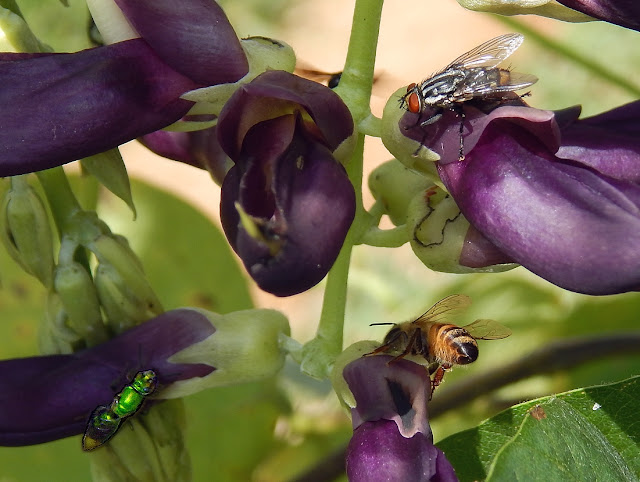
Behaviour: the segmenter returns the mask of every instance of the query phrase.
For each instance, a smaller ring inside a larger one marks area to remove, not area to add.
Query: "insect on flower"
[[[422,115],[426,109],[432,109],[433,113],[425,120],[418,119],[418,125],[422,127],[432,124],[440,119],[445,108],[452,110],[461,118],[460,129],[460,153],[459,160],[464,160],[463,128],[464,118],[463,103],[476,98],[495,100],[500,100],[504,92],[513,92],[526,88],[539,80],[533,75],[514,72],[497,66],[519,48],[525,38],[522,34],[512,33],[496,37],[480,45],[457,58],[442,70],[422,82],[409,84],[407,91],[400,99],[400,106],[413,113]]]
[[[131,383],[123,388],[114,398],[109,405],[101,405],[92,412],[82,439],[82,447],[84,451],[93,450],[103,445],[113,437],[125,419],[134,415],[141,407],[146,397],[156,389],[158,380],[156,373],[152,370],[145,370],[137,373]]]
[[[478,357],[478,346],[476,340],[492,340],[505,338],[511,335],[511,330],[490,319],[479,319],[463,327],[445,322],[445,318],[465,309],[471,304],[471,299],[465,295],[455,294],[442,299],[416,320],[395,324],[386,335],[381,346],[366,356],[382,353],[399,353],[391,362],[409,356],[415,356],[427,361],[430,374],[434,374],[432,381],[432,391],[440,384],[445,372],[454,365],[462,365],[474,362]],[[372,325],[382,325],[390,323],[373,323]]]

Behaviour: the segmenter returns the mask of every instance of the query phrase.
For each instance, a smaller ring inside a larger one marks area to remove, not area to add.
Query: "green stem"
[[[71,219],[74,214],[81,210],[81,208],[72,190],[62,167],[56,167],[54,168],[37,172],[38,179],[44,190],[60,236],[65,232],[66,223]]]
[[[551,51],[572,61],[594,75],[608,81],[635,96],[640,97],[640,87],[628,80],[628,79],[613,72],[609,69],[572,49],[563,43],[555,41],[533,29],[522,22],[509,17],[497,16],[497,20],[513,29],[520,31],[527,36],[527,39],[535,41],[541,46]]]
[[[301,371],[317,378],[325,378],[330,374],[335,358],[342,350],[347,291],[347,285],[352,248],[371,225],[371,217],[364,208],[362,202],[362,190],[364,134],[360,133],[353,153],[345,168],[354,188],[356,197],[356,208],[355,217],[339,255],[328,274],[319,324],[316,337],[302,348]],[[371,115],[369,103],[372,89],[375,58],[383,0],[356,0],[352,29],[347,58],[340,83],[336,90],[350,110],[356,124]]]
[[[383,0],[357,0],[354,11],[350,41],[344,68],[339,85],[335,90],[343,99],[353,115],[356,125],[370,115],[370,100],[373,82],[376,53]]]
[[[410,240],[408,234],[406,225],[402,225],[391,229],[382,229],[375,227],[370,228],[365,234],[361,240],[362,244],[379,247],[393,248],[402,246]]]

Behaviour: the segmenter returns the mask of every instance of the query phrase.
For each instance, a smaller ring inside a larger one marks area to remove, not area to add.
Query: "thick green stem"
[[[370,217],[362,205],[362,190],[364,135],[359,133],[354,153],[346,166],[347,173],[353,185],[356,196],[356,209],[355,218],[338,257],[327,277],[322,310],[316,337],[302,348],[301,370],[315,378],[324,378],[328,376],[332,368],[335,358],[342,350],[348,276],[352,249],[372,223]],[[336,90],[350,109],[356,124],[370,115],[369,101],[372,87],[378,34],[383,0],[357,0],[354,12],[353,23],[347,59],[340,84]]]

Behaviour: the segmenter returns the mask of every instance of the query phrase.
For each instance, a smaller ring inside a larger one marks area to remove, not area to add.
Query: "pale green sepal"
[[[472,268],[460,265],[459,260],[470,225],[459,209],[452,197],[444,191],[435,186],[415,195],[408,207],[408,214],[406,226],[411,240],[410,244],[414,253],[425,266],[435,271],[454,273],[502,272],[515,268],[517,264],[506,264],[492,265],[481,268]]]
[[[407,209],[410,202],[418,192],[423,192],[429,187],[433,186],[434,182],[431,178],[418,173],[410,169],[395,159],[393,159],[380,165],[369,174],[368,184],[373,197],[383,205],[384,211],[389,217],[392,223],[397,226],[405,224],[407,219]]]
[[[326,379],[330,374],[333,368],[336,358],[340,352],[340,346],[336,345],[335,341],[317,336],[304,345],[301,352],[302,356],[300,366],[300,370],[305,374],[316,379],[321,380]]]
[[[264,37],[249,37],[240,41],[247,58],[249,65],[249,72],[237,82],[217,85],[193,90],[183,94],[181,98],[195,102],[204,102],[211,105],[211,110],[207,113],[218,115],[223,106],[239,86],[251,82],[255,77],[268,70],[283,70],[291,73],[295,67],[296,60],[294,51],[287,43]]]
[[[136,212],[132,196],[129,179],[125,165],[121,155],[118,149],[115,148],[108,151],[92,156],[85,158],[80,161],[83,169],[93,176],[112,193],[124,201],[129,207],[133,213],[135,220]]]
[[[193,132],[210,128],[217,125],[218,120],[217,118],[210,121],[186,121],[180,120],[164,128],[165,131],[178,132]],[[210,110],[211,106],[206,106],[202,104],[196,104],[193,109],[188,112],[188,115],[198,115],[202,110],[206,115],[206,110]]]
[[[86,0],[87,6],[104,42],[110,44],[140,37],[140,36],[130,24],[114,0]]]
[[[274,376],[280,371],[284,363],[286,352],[281,346],[280,334],[289,335],[290,331],[287,318],[279,311],[264,309],[243,310],[222,315],[196,308],[188,308],[203,314],[210,320],[216,331],[206,339],[183,350],[168,359],[173,363],[203,363],[215,367],[215,371],[204,377],[176,382],[158,394],[163,398],[177,398],[192,394],[211,387],[250,382]]]
[[[389,152],[405,166],[416,171],[433,178],[438,178],[435,163],[440,158],[438,154],[422,145],[418,142],[405,136],[398,124],[406,110],[400,106],[399,100],[402,95],[406,93],[406,88],[400,88],[390,97],[386,104],[383,112],[381,138],[383,143]]]
[[[53,236],[47,212],[38,194],[27,182],[25,177],[21,176],[11,177],[11,187],[5,194],[2,210],[0,214],[0,236],[9,254],[25,271],[34,276],[47,288],[51,288],[53,280],[54,261],[53,256]]]
[[[124,421],[117,433],[105,446],[88,453],[91,463],[91,471],[94,482],[134,481],[179,482],[191,480],[191,466],[188,453],[186,449],[183,436],[184,422],[184,409],[182,400],[172,400],[152,407],[145,413],[140,413]]]
[[[554,0],[457,0],[460,5],[470,10],[493,13],[507,16],[525,14],[529,14],[547,17],[569,22],[585,22],[598,20],[585,14],[569,8],[561,4]]]
[[[55,269],[54,288],[59,295],[68,318],[68,326],[83,338],[90,347],[107,341],[109,337],[103,323],[96,289],[90,275],[82,265],[76,262],[60,265]]]
[[[344,407],[350,409],[356,407],[356,401],[343,376],[343,370],[348,364],[368,353],[370,353],[380,346],[380,343],[372,340],[364,340],[355,343],[346,348],[336,359],[330,377],[333,388],[339,400]]]
[[[19,11],[15,3],[9,2],[9,8],[4,8],[0,7],[0,51],[5,52],[27,52],[31,53],[46,52],[51,52],[50,48],[40,42],[30,29],[28,25],[18,13]],[[15,13],[13,10],[12,6],[15,6]]]

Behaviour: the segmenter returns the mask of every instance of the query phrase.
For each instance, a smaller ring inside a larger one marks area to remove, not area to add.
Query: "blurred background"
[[[639,86],[640,45],[636,33],[606,23],[572,24],[536,17],[504,18],[465,10],[454,0],[422,1],[394,0],[384,5],[377,59],[377,79],[371,101],[373,113],[379,116],[389,95],[403,85],[423,80],[461,54],[497,35],[518,30],[526,35],[524,44],[508,61],[513,69],[540,77],[526,102],[539,109],[558,109],[582,103],[584,115],[592,115],[636,99],[633,95],[538,41],[538,36],[557,42]],[[345,344],[364,339],[382,339],[387,328],[369,326],[370,322],[403,322],[422,313],[436,301],[452,293],[466,293],[475,300],[465,322],[480,318],[493,318],[510,327],[514,334],[506,340],[480,343],[480,359],[468,368],[457,368],[447,375],[443,386],[505,364],[555,340],[580,335],[599,336],[637,329],[640,295],[630,294],[596,298],[565,292],[520,268],[500,275],[450,275],[429,271],[414,257],[409,246],[390,250],[361,246],[354,249],[348,299]],[[237,260],[226,265],[220,259],[234,259],[220,234],[218,217],[219,189],[204,171],[157,157],[134,141],[121,148],[132,180],[138,219],[135,223],[123,203],[106,193],[100,200],[100,213],[114,231],[125,235],[142,258],[150,278],[167,309],[189,304],[223,312],[254,306],[282,310],[290,319],[293,337],[302,343],[314,337],[322,300],[322,284],[308,292],[282,300],[253,288]],[[196,481],[289,480],[342,447],[351,436],[350,422],[328,384],[301,376],[297,366],[291,362],[277,381],[213,390],[187,398],[188,439]],[[221,3],[240,37],[257,35],[277,38],[291,44],[303,66],[331,72],[340,71],[347,51],[354,0],[228,0]],[[433,420],[435,441],[474,425],[512,403],[574,388],[620,380],[640,372],[640,355],[595,361],[561,373],[530,378]],[[0,359],[37,354],[36,329],[43,310],[44,293],[2,253],[0,259],[2,274],[0,340]],[[89,480],[88,456],[80,451],[80,436],[44,445],[20,448],[0,448],[0,482],[40,480]],[[90,47],[86,34],[88,15],[83,0],[70,0],[68,9],[55,0],[17,0],[34,32],[57,51],[73,51]],[[368,138],[365,151],[366,173],[390,158],[379,139]],[[218,270],[224,266],[228,287],[205,269]],[[203,254],[194,266],[187,258],[195,249]],[[365,206],[372,205],[372,197],[365,191]]]

